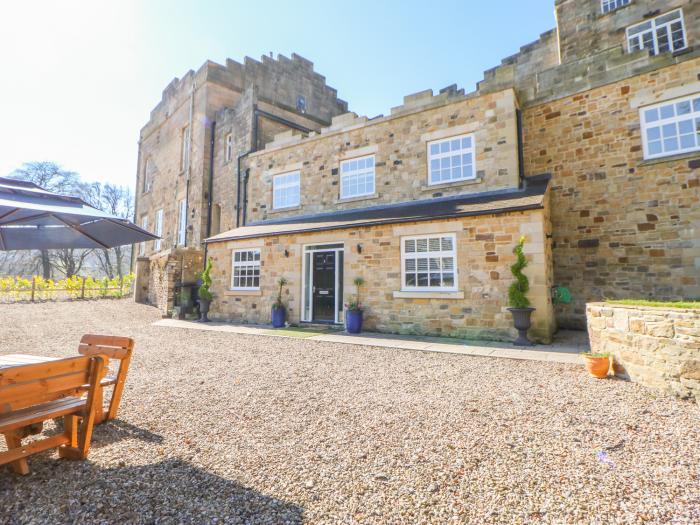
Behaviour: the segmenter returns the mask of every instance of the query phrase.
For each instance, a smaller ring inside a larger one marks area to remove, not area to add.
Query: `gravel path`
[[[153,327],[157,310],[123,300],[54,304],[0,305],[3,322],[0,353],[22,352],[58,356],[72,355],[83,332],[112,333],[135,336],[137,343],[119,421],[97,427],[88,462],[59,461],[50,453],[30,459],[31,476],[20,478],[0,468],[0,522],[5,523],[664,523],[700,523],[700,413],[696,404],[657,396],[642,387],[619,380],[590,380],[579,366],[436,354],[308,341]]]

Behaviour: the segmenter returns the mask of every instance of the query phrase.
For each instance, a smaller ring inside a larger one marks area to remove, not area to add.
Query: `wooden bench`
[[[126,337],[86,334],[81,339],[79,347],[79,353],[86,356],[102,355],[109,359],[119,360],[119,367],[116,375],[107,375],[101,382],[102,388],[110,386],[114,387],[108,410],[103,410],[102,389],[99,396],[98,405],[97,423],[116,418],[134,346],[134,340]]]
[[[88,454],[95,420],[96,404],[101,388],[100,384],[106,359],[100,356],[78,357],[0,369],[0,431],[5,437],[8,449],[0,453],[0,465],[10,464],[14,471],[20,474],[27,474],[29,470],[26,457],[50,449],[59,447],[59,456],[71,459],[84,459]],[[64,425],[63,433],[35,440],[22,447],[22,439],[32,434],[40,434],[45,420],[63,417]],[[87,398],[83,396],[87,388]]]

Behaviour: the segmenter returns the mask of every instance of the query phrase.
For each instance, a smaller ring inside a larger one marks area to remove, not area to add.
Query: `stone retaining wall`
[[[693,397],[700,402],[700,309],[687,309],[618,305],[607,303],[589,303],[586,310],[588,330],[592,353],[607,352],[614,356],[615,374],[638,383],[686,398]]]

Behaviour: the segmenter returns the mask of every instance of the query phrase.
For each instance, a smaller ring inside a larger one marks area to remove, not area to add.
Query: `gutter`
[[[430,216],[418,217],[411,217],[380,219],[372,221],[354,222],[345,225],[325,226],[320,226],[312,228],[288,230],[237,236],[204,240],[205,244],[233,241],[248,239],[290,235],[306,233],[312,233],[337,230],[354,229],[361,227],[369,227],[390,224],[398,224],[414,222],[421,222],[487,215],[498,215],[508,213],[544,209],[544,203],[537,203],[518,206],[499,208],[458,213],[442,214]]]

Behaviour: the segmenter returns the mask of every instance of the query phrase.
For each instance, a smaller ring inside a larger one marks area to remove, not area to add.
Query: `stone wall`
[[[153,257],[139,257],[136,264],[136,280],[134,290],[134,301],[149,304],[158,308],[164,316],[170,316],[174,305],[176,288],[180,283],[192,283],[196,281],[199,273],[203,270],[203,254],[201,250],[195,249],[176,249],[164,251]]]
[[[592,303],[587,305],[588,330],[592,352],[609,353],[614,357],[616,374],[641,384],[683,397],[694,397],[700,402],[700,310],[619,305],[607,303]]]
[[[531,336],[540,342],[549,342],[555,329],[550,292],[552,277],[546,232],[549,228],[546,209],[439,221],[401,224],[220,242],[209,245],[209,254],[213,260],[213,293],[215,298],[211,307],[211,318],[254,323],[269,323],[272,304],[276,295],[278,278],[283,275],[290,281],[285,297],[291,322],[299,323],[301,315],[303,245],[344,242],[344,281],[343,296],[346,302],[356,292],[352,280],[358,275],[366,279],[361,298],[365,308],[365,325],[367,329],[390,333],[427,334],[470,338],[513,339],[512,317],[507,310],[507,290],[513,279],[509,269],[515,258],[511,251],[521,234],[526,236],[525,252],[530,264],[525,270],[531,281],[530,299],[536,309]],[[402,236],[456,232],[459,293],[401,292],[401,271],[400,244]],[[232,249],[261,248],[261,290],[243,292],[230,290]]]
[[[473,193],[517,187],[519,182],[516,106],[515,92],[507,90],[482,96],[465,97],[459,90],[434,95],[429,91],[406,97],[405,105],[392,109],[392,116],[369,120],[351,113],[334,118],[330,127],[306,138],[290,133],[278,137],[262,151],[252,154],[245,162],[250,171],[248,222],[299,215],[403,202],[450,195]],[[429,141],[472,132],[475,137],[477,178],[473,180],[437,185],[428,185],[427,145]],[[341,160],[364,155],[375,155],[375,194],[359,198],[340,200],[339,167]],[[272,210],[272,179],[274,175],[293,170],[301,170],[301,206],[292,210]]]
[[[559,37],[561,59],[562,63],[572,62],[614,47],[627,47],[626,36],[626,28],[682,6],[686,18],[685,25],[691,41],[696,41],[700,36],[700,30],[697,17],[700,12],[698,3],[694,0],[634,0],[627,5],[609,13],[602,13],[601,0],[556,0],[556,12]]]
[[[137,173],[135,218],[139,226],[144,216],[148,217],[148,228],[154,230],[156,210],[164,209],[162,250],[172,249],[177,243],[179,201],[188,198],[188,225],[186,245],[199,248],[207,233],[210,161],[212,153],[212,124],[227,107],[231,109],[217,129],[214,144],[215,164],[214,181],[220,196],[217,203],[222,210],[224,224],[229,225],[234,214],[235,198],[230,198],[231,187],[235,188],[235,180],[231,182],[232,165],[223,162],[223,130],[234,131],[236,148],[233,159],[251,149],[252,113],[257,105],[290,120],[297,120],[307,128],[317,129],[329,123],[333,116],[347,111],[347,103],[337,98],[337,91],[326,84],[324,77],[313,70],[313,63],[295,54],[291,59],[280,55],[277,59],[264,56],[261,62],[248,58],[242,64],[229,59],[224,66],[207,60],[196,72],[190,71],[181,79],[174,79],[163,92],[162,99],[151,113],[150,120],[141,130]],[[182,164],[183,129],[191,127],[190,160],[188,167]],[[259,130],[263,139],[280,129],[268,123]],[[147,243],[146,256],[155,253],[155,243]],[[304,97],[305,107],[297,110],[297,97]],[[151,181],[149,189],[143,182],[147,179]]]
[[[542,34],[538,40],[521,48],[518,53],[504,59],[500,65],[485,72],[483,80],[478,83],[477,91],[483,94],[513,87],[516,91],[522,108],[565,97],[693,59],[700,55],[696,45],[700,38],[700,3],[689,0],[635,0],[631,4],[612,13],[601,15],[601,5],[599,0],[563,0],[558,2],[557,11],[559,28]],[[683,7],[686,31],[689,47],[685,51],[652,56],[646,51],[627,53],[625,28],[634,23],[644,21],[646,16],[669,11],[673,7]]]
[[[643,158],[639,110],[641,106],[700,91],[700,57],[686,62],[541,105],[528,108],[523,112],[526,176],[551,171],[554,268],[555,284],[570,287],[574,299],[570,305],[557,307],[559,324],[580,329],[585,326],[585,303],[606,298],[653,298],[674,300],[700,296],[700,205],[700,153],[645,162]]]

